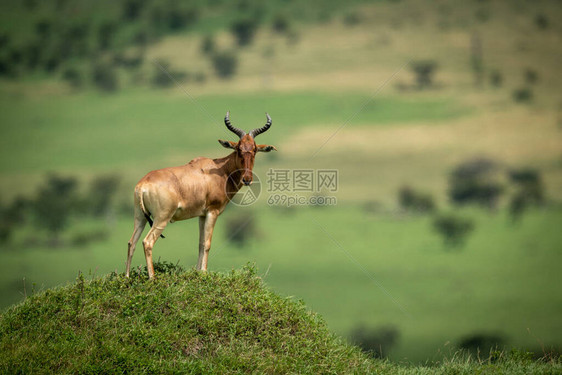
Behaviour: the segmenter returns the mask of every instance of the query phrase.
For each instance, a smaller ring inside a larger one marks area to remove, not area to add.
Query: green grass
[[[393,374],[416,373],[471,373],[475,371],[519,373],[555,373],[561,370],[559,359],[532,361],[529,356],[518,352],[494,354],[494,360],[481,361],[459,356],[430,367],[393,364],[387,361],[373,360],[356,347],[350,346],[330,332],[321,318],[307,309],[303,303],[279,296],[267,288],[251,267],[228,273],[185,271],[169,263],[159,263],[155,265],[158,273],[154,281],[147,280],[146,273],[134,273],[130,279],[115,274],[87,280],[81,274],[74,283],[34,295],[0,315],[0,371],[4,373],[163,373],[305,373],[309,374],[374,373]]]
[[[469,238],[464,248],[448,250],[432,228],[431,217],[369,213],[356,205],[344,205],[323,209],[303,208],[287,211],[260,206],[231,207],[218,219],[210,255],[209,270],[225,272],[254,261],[266,283],[278,293],[297,297],[323,316],[331,330],[346,337],[360,322],[371,328],[391,324],[400,331],[399,343],[389,352],[392,359],[422,362],[428,359],[438,359],[456,348],[462,337],[479,332],[498,333],[505,337],[508,345],[540,352],[540,345],[560,346],[558,333],[562,328],[558,317],[562,304],[558,290],[558,266],[562,260],[558,249],[561,238],[558,229],[562,214],[558,209],[533,210],[527,213],[519,224],[512,224],[504,212],[491,214],[478,210],[469,210],[463,213],[475,220],[475,231]],[[2,259],[7,270],[0,277],[4,307],[20,300],[24,294],[62,284],[75,278],[79,269],[87,275],[102,275],[112,271],[123,272],[126,255],[126,243],[132,231],[132,218],[120,218],[114,224],[107,242],[94,243],[84,248],[5,248]],[[197,262],[197,222],[192,220],[171,224],[166,229],[166,238],[157,241],[153,257],[192,268]],[[255,214],[258,225],[257,237],[241,248],[229,243],[226,222],[235,216]],[[144,267],[144,256],[140,242],[132,265]],[[94,223],[85,223],[78,228],[90,228]],[[349,255],[367,271],[368,277]]]
[[[77,283],[33,296],[20,305],[4,313],[0,321],[0,350],[3,354],[0,360],[0,368],[3,373],[192,373],[199,372],[209,373],[272,372],[341,373],[345,371],[375,372],[375,364],[357,349],[349,346],[331,334],[318,316],[307,311],[304,305],[279,296],[266,289],[259,278],[255,277],[251,270],[238,271],[228,274],[188,272],[179,274],[177,268],[158,264],[159,276],[154,282],[147,281],[145,275],[134,275],[129,281],[122,276],[112,275],[87,281],[80,277]]]
[[[1,94],[0,109],[3,115],[0,167],[0,174],[20,174],[42,172],[54,169],[70,170],[87,168],[108,169],[123,168],[160,163],[168,158],[183,155],[188,158],[204,150],[215,149],[217,154],[224,153],[216,143],[217,138],[232,138],[222,121],[227,110],[231,110],[231,121],[238,127],[246,130],[264,125],[266,111],[272,115],[274,127],[262,140],[274,143],[309,125],[336,127],[344,123],[370,96],[359,93],[340,95],[315,92],[232,95],[210,95],[198,97],[196,105],[178,89],[159,91],[136,90],[109,96],[91,93],[72,96],[59,96],[22,99],[5,92]],[[392,98],[377,98],[353,119],[354,126],[375,126],[417,121],[444,121],[468,113],[467,109],[448,99],[409,100]],[[12,163],[15,156],[17,163]]]

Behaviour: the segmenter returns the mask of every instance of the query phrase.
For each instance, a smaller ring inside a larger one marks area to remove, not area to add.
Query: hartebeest
[[[275,146],[255,144],[254,138],[269,129],[272,123],[270,116],[266,114],[267,121],[265,126],[252,130],[248,133],[231,125],[228,111],[224,120],[227,128],[239,137],[239,142],[219,140],[220,145],[235,151],[225,157],[216,159],[199,157],[182,166],[151,171],[138,182],[134,191],[134,232],[128,243],[128,255],[126,265],[126,275],[129,276],[132,257],[137,243],[147,222],[152,226],[143,242],[149,278],[155,277],[152,259],[152,248],[168,223],[192,218],[199,217],[199,256],[197,266],[197,270],[206,270],[213,231],[217,218],[221,214],[232,197],[236,194],[243,184],[251,185],[253,177],[253,167],[256,153],[276,150]]]

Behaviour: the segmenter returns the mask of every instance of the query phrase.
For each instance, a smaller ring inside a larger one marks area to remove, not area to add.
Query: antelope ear
[[[218,141],[223,147],[231,149],[235,149],[237,144],[236,142],[221,140],[219,139]]]
[[[277,151],[276,147],[271,145],[265,145],[261,144],[263,145],[257,145],[257,151],[260,152],[269,152],[273,150]]]

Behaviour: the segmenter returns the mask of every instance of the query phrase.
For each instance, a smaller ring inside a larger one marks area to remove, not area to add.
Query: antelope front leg
[[[200,239],[199,242],[199,256],[197,266],[197,270],[207,271],[208,255],[210,250],[211,244],[212,236],[218,213],[211,211],[206,214],[206,215],[199,218]]]

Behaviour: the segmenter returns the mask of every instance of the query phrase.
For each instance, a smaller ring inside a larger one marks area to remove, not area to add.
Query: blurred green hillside
[[[250,207],[230,206],[218,221],[209,268],[224,271],[255,261],[267,284],[282,294],[297,296],[325,317],[330,329],[349,338],[357,327],[380,339],[382,327],[393,333],[384,344],[391,359],[420,362],[437,359],[478,335],[498,338],[493,343],[542,351],[541,347],[560,347],[562,296],[558,290],[562,215],[562,119],[561,72],[562,4],[549,1],[520,1],[418,2],[411,0],[366,2],[305,1],[165,2],[134,0],[71,3],[63,0],[44,2],[28,0],[0,4],[0,210],[3,228],[10,228],[10,237],[0,244],[6,270],[0,277],[1,307],[16,303],[32,291],[74,280],[78,271],[100,274],[123,269],[127,242],[132,230],[132,188],[151,169],[183,164],[198,156],[218,157],[226,154],[216,139],[233,139],[221,120],[228,109],[234,126],[249,129],[264,125],[266,111],[273,117],[273,127],[258,140],[276,146],[279,152],[257,156],[255,171],[263,185],[259,201]],[[29,206],[12,204],[19,197],[34,199],[49,173],[77,178],[77,195],[87,201],[93,195],[90,182],[106,174],[119,179],[112,205],[100,219],[75,211],[56,243],[50,240]],[[337,205],[328,207],[278,207],[267,205],[267,171],[271,169],[336,169],[339,174]],[[470,160],[486,160],[493,164],[502,188],[496,205],[490,209],[473,205],[455,206],[450,197],[451,171]],[[170,225],[155,248],[155,256],[191,267],[196,259],[197,223],[190,221]],[[542,203],[530,205],[516,221],[513,201],[520,187],[509,181],[509,171],[530,169],[544,188]],[[460,247],[450,249],[434,228],[434,218],[444,212],[471,219],[474,228]],[[400,204],[398,191],[405,186],[430,196],[436,207],[433,212],[412,212]],[[251,237],[237,245],[232,225]],[[134,257],[134,265],[145,265],[141,248]],[[30,217],[15,221],[12,207]],[[83,243],[79,240],[94,237],[104,240]]]

